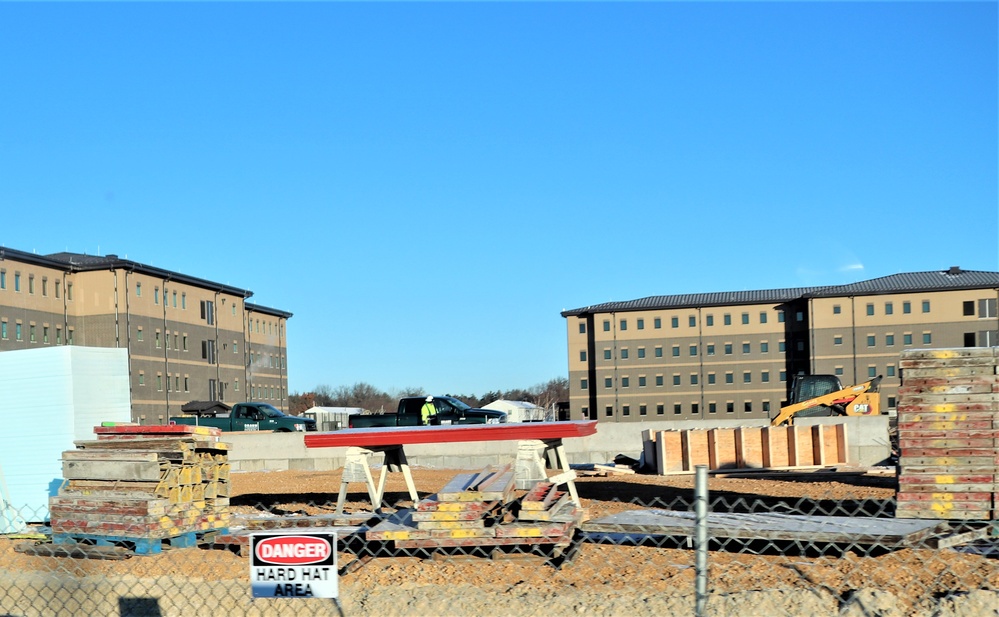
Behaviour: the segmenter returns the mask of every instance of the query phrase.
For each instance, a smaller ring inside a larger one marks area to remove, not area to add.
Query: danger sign
[[[253,597],[295,597],[338,598],[338,577],[335,533],[290,534],[269,533],[251,535],[251,580]]]

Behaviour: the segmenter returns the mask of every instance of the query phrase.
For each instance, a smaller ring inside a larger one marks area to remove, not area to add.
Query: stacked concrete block
[[[898,428],[900,454],[899,465],[899,485],[896,514],[897,518],[916,518],[968,520],[994,520],[999,518],[999,495],[997,485],[999,478],[999,377],[997,371],[999,348],[934,349],[903,351],[900,361],[903,384],[899,389]]]

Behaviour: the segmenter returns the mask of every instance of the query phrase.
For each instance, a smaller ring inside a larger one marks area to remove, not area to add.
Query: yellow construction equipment
[[[844,388],[836,375],[800,375],[795,377],[789,404],[781,408],[779,414],[771,420],[771,426],[779,426],[785,423],[793,424],[793,417],[850,416],[871,416],[880,414],[880,400],[879,387],[881,376],[864,383]]]

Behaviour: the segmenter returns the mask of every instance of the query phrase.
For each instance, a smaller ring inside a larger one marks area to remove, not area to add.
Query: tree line
[[[299,414],[314,406],[331,407],[353,407],[375,412],[395,412],[399,398],[411,396],[424,396],[430,394],[422,388],[413,387],[391,392],[383,391],[368,383],[360,382],[349,386],[345,385],[334,387],[323,385],[318,386],[310,392],[289,394],[289,414]],[[568,401],[569,393],[568,378],[559,377],[526,389],[499,390],[489,391],[480,396],[464,394],[447,393],[473,407],[481,407],[499,399],[529,402],[546,409],[554,407],[559,401]]]

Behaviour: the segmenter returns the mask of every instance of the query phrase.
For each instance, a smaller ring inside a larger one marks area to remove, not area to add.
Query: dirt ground
[[[497,560],[464,556],[442,559],[400,555],[383,548],[375,551],[375,558],[363,564],[350,552],[340,554],[340,566],[358,565],[339,579],[344,614],[349,615],[593,614],[692,614],[695,588],[694,552],[680,541],[620,545],[581,542],[568,561],[555,568],[536,558]],[[725,542],[711,546],[706,614],[999,615],[999,559],[947,549],[909,548],[894,551],[754,542]],[[709,485],[711,511],[790,513],[891,518],[894,510],[895,477],[856,472],[710,478]],[[211,582],[242,598],[249,581],[248,559],[228,550],[182,549],[119,561],[42,557],[15,552],[14,545],[33,541],[0,539],[0,567],[10,573],[43,573],[89,580],[170,580],[189,590],[189,580]],[[233,473],[231,507],[235,514],[316,515],[334,512],[341,472],[280,472]],[[579,478],[576,485],[589,520],[628,510],[654,508],[689,510],[693,495],[692,476],[663,477],[637,474]],[[413,468],[414,481],[422,496],[439,490],[460,471]],[[288,614],[288,605],[274,606],[258,600],[241,609],[246,599],[234,599],[228,614]],[[399,508],[411,506],[401,474],[390,474],[385,499]],[[361,484],[352,484],[346,511],[371,510]],[[187,606],[178,601],[168,605],[184,615],[210,614],[226,603]],[[313,610],[299,603],[294,614],[332,614],[328,605]],[[0,588],[0,614],[32,614],[10,611],[11,592],[5,597]],[[157,615],[173,614],[161,606]]]

